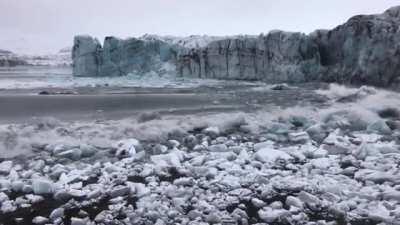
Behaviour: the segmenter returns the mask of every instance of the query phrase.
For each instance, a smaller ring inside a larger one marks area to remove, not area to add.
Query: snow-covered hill
[[[12,52],[7,50],[0,49],[0,67],[13,66],[24,65],[29,64],[24,60],[22,59]]]
[[[54,54],[42,55],[24,55],[20,56],[20,57],[28,62],[28,64],[38,66],[70,66],[72,65],[71,52],[71,47],[67,47],[62,49],[58,52]]]
[[[62,49],[58,52],[53,54],[42,55],[26,54],[17,54],[7,50],[0,50],[0,66],[15,66],[22,65],[45,66],[72,66],[71,51],[71,47],[67,47]]]

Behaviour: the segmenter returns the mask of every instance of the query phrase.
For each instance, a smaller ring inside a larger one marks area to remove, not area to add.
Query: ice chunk
[[[375,122],[369,125],[368,124],[367,131],[368,131],[372,133],[376,133],[386,135],[390,135],[392,132],[390,128],[386,123],[384,120],[379,120]]]
[[[400,191],[394,190],[388,190],[384,192],[383,193],[383,199],[387,200],[391,201],[389,200],[393,200],[399,202],[400,202]]]
[[[195,157],[190,160],[190,164],[193,166],[200,166],[204,163],[206,158],[205,155],[199,155]]]
[[[312,157],[315,158],[322,158],[327,157],[328,153],[328,151],[322,148],[318,148],[318,149],[312,152]]]
[[[87,198],[90,199],[94,199],[100,197],[102,193],[101,194],[101,190],[97,189],[96,189],[92,191],[87,194]]]
[[[168,140],[168,145],[172,148],[178,148],[180,146],[180,142],[176,140]]]
[[[261,208],[267,205],[266,204],[264,201],[263,201],[257,198],[252,198],[251,201],[254,207],[255,206],[257,208]]]
[[[364,160],[369,156],[377,156],[381,154],[398,153],[399,153],[398,147],[393,143],[383,143],[379,142],[377,143],[364,143],[357,149],[353,151],[353,155],[358,159]]]
[[[300,132],[296,133],[289,133],[289,139],[291,142],[298,143],[306,143],[310,138],[307,132]]]
[[[71,225],[87,225],[87,222],[89,222],[85,219],[77,218],[73,217],[72,219],[71,217]]]
[[[286,199],[286,205],[296,207],[302,209],[303,207],[303,203],[299,198],[292,196],[288,196]]]
[[[86,193],[84,191],[76,189],[72,189],[72,188],[68,190],[68,193],[72,198],[77,199],[84,199],[86,197]]]
[[[7,179],[0,179],[0,188],[4,189],[8,189],[7,190],[11,188],[11,181]]]
[[[25,197],[29,202],[33,204],[43,201],[45,199],[42,196],[30,194],[26,194],[28,195],[25,195]]]
[[[390,212],[383,204],[379,203],[380,204],[375,205],[372,207],[370,209],[368,213],[368,217],[372,219],[373,221],[386,222],[390,222]]]
[[[323,120],[324,121],[326,126],[330,128],[336,129],[339,128],[342,130],[346,130],[355,131],[365,130],[367,127],[371,122],[372,121],[377,118],[377,115],[376,115],[371,112],[366,111],[364,110],[360,110],[351,109],[347,110],[342,110],[333,112],[326,116]]]
[[[0,203],[4,202],[5,201],[9,200],[8,194],[7,196],[4,192],[0,192]]]
[[[286,216],[290,215],[290,212],[284,209],[274,209],[270,207],[265,207],[257,212],[260,218],[261,219],[266,222],[268,223],[272,223],[277,221],[281,218],[288,217]]]
[[[74,146],[72,146],[65,144],[55,144],[53,145],[47,145],[46,148],[47,150],[52,152],[55,156],[56,155],[63,152],[68,150],[74,148]]]
[[[83,144],[79,146],[79,148],[81,151],[82,158],[83,157],[90,157],[94,155],[97,151],[97,150],[94,146],[86,144]]]
[[[217,144],[215,145],[211,145],[208,147],[209,151],[214,152],[225,152],[229,151],[229,150],[225,144]]]
[[[179,178],[175,180],[174,180],[173,184],[179,186],[193,186],[194,182],[193,178],[189,177],[181,177],[183,178]]]
[[[301,191],[298,196],[299,199],[303,202],[309,204],[316,204],[320,203],[320,202],[319,198],[307,192],[303,191]]]
[[[4,161],[0,163],[0,173],[4,174],[8,174],[11,170],[13,166],[13,162],[11,161]]]
[[[315,124],[307,129],[306,132],[307,132],[311,139],[319,143],[321,142],[327,137],[328,133],[326,130],[325,126],[321,124]]]
[[[287,124],[274,122],[275,123],[271,123],[268,128],[268,131],[274,134],[288,134],[290,129],[290,126],[288,125]]]
[[[321,147],[326,150],[327,150],[329,155],[341,155],[350,153],[351,150],[350,150],[353,146],[348,139],[340,135],[340,130],[336,129],[335,132],[330,133],[327,138],[323,141],[323,145]]]
[[[33,218],[32,222],[33,224],[37,224],[41,225],[39,224],[44,224],[48,222],[49,221],[48,218],[40,216],[36,216],[38,217]]]
[[[126,195],[130,193],[130,187],[126,186],[119,185],[119,186],[114,187],[109,194],[111,197],[112,198],[113,198]]]
[[[264,148],[268,147],[273,148],[274,142],[270,141],[265,141],[267,142],[262,142],[254,144],[254,150],[257,151],[263,148]]]
[[[79,160],[81,158],[82,152],[79,148],[74,148],[69,150],[68,150],[58,153],[57,156],[63,158],[67,158],[73,160]]]
[[[0,210],[1,210],[1,212],[5,213],[14,212],[17,208],[13,203],[13,201],[9,200],[2,202]]]
[[[127,156],[131,157],[135,155],[136,154],[138,149],[136,149],[141,147],[140,142],[136,139],[130,138],[132,139],[121,140],[117,142],[114,146],[117,150],[116,155],[119,156]]]
[[[163,167],[181,167],[181,162],[182,158],[181,154],[177,151],[174,151],[167,154],[157,155],[155,155],[151,156],[151,160],[156,166]]]
[[[288,154],[285,152],[278,150],[277,150],[270,148],[263,148],[259,150],[254,154],[254,158],[259,161],[265,163],[272,163],[278,160],[282,160],[287,161],[293,158]]]
[[[20,192],[22,191],[24,186],[24,182],[19,180],[12,182],[12,190],[16,192]]]
[[[58,209],[54,209],[51,213],[49,217],[52,221],[54,221],[58,219],[63,217],[64,215],[64,208],[56,208]]]
[[[32,185],[34,193],[37,194],[41,195],[42,194],[49,194],[53,193],[54,189],[54,187],[53,182],[50,181],[46,179],[40,178],[36,179],[35,178],[32,182]]]
[[[375,171],[372,172],[368,170],[367,171],[363,170],[361,170],[355,173],[355,178],[361,180],[367,180],[371,181],[375,183],[394,182],[398,182],[400,178],[400,176],[389,172]]]
[[[63,172],[59,178],[58,183],[62,184],[66,184],[70,183],[75,182],[81,179],[82,175],[81,171],[77,170],[73,170],[68,173],[69,174],[64,173]]]
[[[212,137],[218,137],[216,136],[220,135],[220,131],[218,127],[209,127],[205,129],[204,129],[203,133],[204,133]]]
[[[149,194],[150,193],[150,189],[145,186],[147,185],[140,183],[134,183],[133,185],[136,191],[136,194],[139,198]]]
[[[312,159],[311,161],[311,165],[312,164],[314,168],[321,169],[328,169],[330,167],[331,163],[329,159],[327,158],[320,158],[316,159]]]

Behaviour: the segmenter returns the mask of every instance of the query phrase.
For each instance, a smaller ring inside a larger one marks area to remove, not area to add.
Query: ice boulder
[[[54,190],[54,186],[53,182],[47,179],[43,178],[37,178],[32,181],[33,192],[36,194],[40,195],[45,194],[52,194]]]
[[[215,138],[216,137],[219,135],[220,135],[220,129],[217,127],[209,127],[205,129],[204,128],[203,133],[206,133],[204,134],[208,135]]]
[[[392,132],[390,128],[386,123],[384,120],[379,120],[375,122],[369,125],[368,124],[367,131],[368,131],[372,133],[376,133],[386,135],[390,135]]]
[[[153,163],[158,167],[180,167],[183,159],[183,156],[181,152],[179,151],[173,151],[167,154],[155,155],[154,155],[150,158]]]
[[[268,148],[273,148],[274,142],[270,141],[264,141],[266,142],[262,142],[254,144],[254,150],[257,151],[263,148],[270,147]]]
[[[312,140],[316,141],[316,142],[320,143],[327,137],[329,133],[327,131],[326,127],[322,124],[316,124],[314,125],[309,127],[306,131]]]
[[[53,221],[57,220],[58,219],[63,217],[64,215],[65,209],[63,208],[57,208],[53,210],[49,216],[49,218]]]
[[[260,218],[261,219],[265,222],[270,223],[278,222],[281,219],[290,215],[290,212],[284,209],[276,209],[269,207],[265,207],[257,212]]]
[[[211,145],[208,147],[209,151],[214,152],[225,152],[229,151],[228,147],[224,144],[217,144],[215,145]]]
[[[369,156],[378,156],[381,154],[400,153],[400,152],[397,146],[393,143],[392,142],[388,143],[376,142],[378,143],[365,143],[361,144],[358,148],[353,151],[352,153],[357,159],[364,160]]]
[[[81,144],[79,147],[79,148],[81,152],[82,157],[90,157],[94,155],[95,153],[96,155],[97,150],[94,146],[86,144]]]
[[[293,196],[288,196],[286,199],[285,204],[289,206],[295,207],[301,209],[305,206],[304,205],[302,201],[298,198]]]
[[[307,132],[298,132],[296,133],[290,133],[288,134],[289,138],[290,141],[294,143],[305,143],[309,141],[310,139],[310,138]]]
[[[84,219],[72,217],[71,220],[71,225],[86,225],[88,224],[88,220],[86,219]]]
[[[277,161],[278,160],[288,161],[292,159],[292,158],[290,155],[283,151],[277,150],[270,148],[266,147],[268,148],[263,148],[259,150],[254,154],[254,158],[258,161],[265,163],[273,163]]]
[[[33,224],[37,224],[40,225],[45,224],[49,221],[48,218],[40,216],[36,216],[38,217],[33,218],[32,222]]]
[[[0,163],[0,174],[8,174],[11,170],[13,166],[13,162],[11,161],[4,161]]]
[[[68,150],[58,153],[57,156],[63,158],[67,158],[73,160],[78,160],[80,159],[82,155],[82,151],[78,148],[75,148]]]
[[[117,149],[116,154],[119,157],[127,156],[131,157],[135,155],[137,152],[137,150],[141,149],[141,145],[139,141],[136,139],[130,138],[132,139],[129,139],[121,140],[114,144],[113,148]]]
[[[8,195],[3,192],[0,192],[0,203],[4,202],[9,200],[9,199]]]
[[[323,121],[328,128],[335,129],[339,128],[342,130],[358,131],[365,130],[372,122],[379,117],[374,113],[363,109],[359,109],[355,108],[356,109],[348,109],[335,111],[328,114],[323,118]]]
[[[313,159],[310,161],[312,166],[315,168],[323,170],[327,169],[331,166],[331,162],[330,162],[329,158],[316,158],[318,159]]]

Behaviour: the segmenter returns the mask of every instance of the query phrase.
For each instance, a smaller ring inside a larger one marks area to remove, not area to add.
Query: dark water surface
[[[172,86],[166,81],[165,87],[160,87],[158,80],[147,80],[144,87],[132,86],[121,86],[121,83],[101,85],[74,86],[62,85],[62,81],[66,83],[74,79],[71,74],[70,68],[24,68],[0,69],[0,95],[0,123],[21,122],[28,120],[34,117],[53,117],[64,120],[111,119],[123,118],[139,112],[154,111],[168,113],[191,113],[213,111],[253,111],[267,106],[289,107],[307,104],[323,104],[324,98],[315,94],[314,90],[320,87],[320,84],[308,84],[280,90],[272,90],[270,85],[259,83],[253,83],[237,81],[213,81],[200,83],[193,87],[193,80],[184,80],[177,84],[175,80]],[[4,88],[6,84],[25,84],[19,87]],[[85,79],[81,82],[99,81],[91,78]],[[133,78],[126,81],[135,83]],[[113,79],[106,78],[110,81],[113,83]],[[59,85],[54,87],[53,83]],[[80,82],[78,78],[75,82]]]

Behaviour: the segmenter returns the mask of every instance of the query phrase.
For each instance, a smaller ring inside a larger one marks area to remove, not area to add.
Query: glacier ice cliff
[[[98,40],[88,36],[77,36],[74,40],[74,44],[72,52],[73,64],[73,72],[75,76],[122,76],[134,71],[141,73],[143,73],[155,70],[157,64],[160,70],[162,62],[168,62],[177,58],[177,53],[173,47],[164,41],[154,39],[141,40],[143,39],[132,38],[125,40],[119,39],[115,37],[106,37],[102,47]]]
[[[146,36],[139,38],[132,38],[124,40],[113,37],[107,37],[102,46],[98,40],[88,36],[75,36],[72,58],[73,56],[74,76],[122,76],[132,72],[145,73],[150,71],[163,72],[163,63],[174,65],[174,72],[181,76],[207,78],[253,80],[262,80],[270,82],[295,82],[322,81],[383,86],[397,86],[400,82],[400,15],[400,6],[389,9],[382,14],[374,15],[362,15],[354,16],[345,23],[331,30],[318,30],[308,35],[302,33],[278,31],[272,31],[265,35],[253,36],[216,37],[210,38],[195,36],[191,38],[197,42],[193,44],[190,37],[178,39],[153,36]]]

